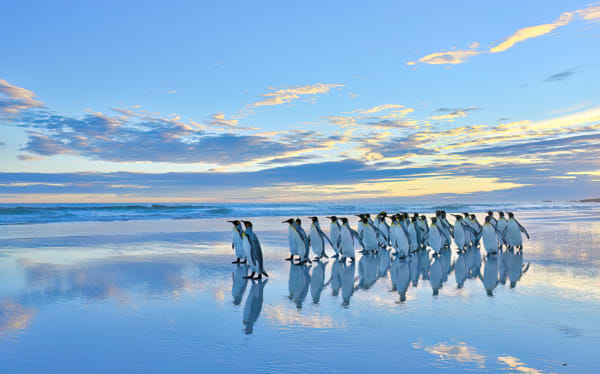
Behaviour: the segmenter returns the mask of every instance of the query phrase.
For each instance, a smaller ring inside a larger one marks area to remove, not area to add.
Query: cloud
[[[469,362],[477,364],[479,368],[485,368],[486,356],[477,352],[477,351],[474,347],[470,346],[463,342],[459,342],[455,344],[450,344],[442,342],[431,346],[426,346],[424,347],[418,343],[413,344],[413,347],[417,349],[423,349],[433,355],[437,356],[442,360],[453,360],[459,362]]]
[[[574,68],[553,74],[549,76],[545,79],[542,81],[547,82],[553,82],[565,80],[569,78],[574,74],[575,74],[575,69]]]
[[[593,6],[595,7],[591,7],[577,11],[577,14],[583,18],[584,19],[590,21],[596,21],[600,20],[600,6]]]
[[[454,121],[455,118],[460,117],[467,117],[470,112],[475,111],[479,109],[476,105],[472,107],[464,108],[456,108],[452,109],[448,108],[439,108],[434,112],[441,113],[445,113],[447,114],[431,116],[429,118],[433,120],[437,120]]]
[[[467,62],[469,58],[479,54],[504,52],[518,43],[548,34],[558,28],[566,25],[577,19],[583,19],[589,21],[595,21],[600,20],[600,6],[592,6],[587,8],[569,12],[563,12],[558,19],[551,23],[543,24],[521,28],[497,44],[486,51],[476,50],[479,46],[478,42],[471,43],[468,50],[459,50],[436,52],[420,58],[417,62],[428,64],[458,64]],[[417,65],[416,61],[409,61],[406,65]]]
[[[502,363],[506,365],[511,369],[516,372],[531,374],[542,374],[543,372],[539,370],[529,367],[518,359],[511,356],[506,355],[504,356],[500,356],[497,358],[498,362]]]
[[[288,103],[300,98],[301,96],[322,94],[327,93],[332,89],[345,86],[341,84],[328,84],[318,83],[313,85],[297,86],[279,89],[270,88],[273,92],[261,95],[264,99],[249,105],[250,107],[273,106]]]
[[[136,118],[134,122],[128,118],[106,116],[100,113],[92,113],[80,118],[41,113],[23,119],[20,125],[28,129],[28,142],[22,150],[34,155],[49,156],[61,154],[72,154],[90,159],[117,162],[159,162],[182,163],[209,163],[221,165],[239,164],[295,154],[299,152],[329,148],[337,139],[314,133],[299,136],[297,132],[283,133],[274,137],[255,135],[238,135],[230,133],[211,134],[182,122],[178,118],[144,117]],[[221,122],[220,126],[236,127],[237,123],[228,122],[218,113],[213,121]]]
[[[528,39],[535,38],[550,33],[558,27],[567,25],[572,20],[574,13],[572,12],[564,12],[556,21],[552,23],[533,26],[520,29],[500,43],[489,50],[490,53],[502,52],[512,47],[517,43],[524,41]]]
[[[348,112],[349,116],[333,116],[327,117],[327,120],[334,125],[346,128],[354,128],[371,129],[376,128],[380,129],[415,128],[419,125],[419,121],[405,118],[408,114],[414,112],[414,108],[409,108],[399,104],[386,104],[364,109],[358,109]]]
[[[203,122],[208,126],[216,129],[232,131],[233,130],[257,130],[257,128],[239,126],[239,119],[226,119],[225,114],[221,112],[217,112],[212,116],[210,120]]]
[[[469,57],[470,58],[483,52],[480,51],[472,50],[457,50],[453,51],[437,52],[425,56],[419,59],[418,62],[429,64],[459,64],[467,61]],[[417,62],[408,62],[407,65],[415,65]]]
[[[14,115],[21,111],[28,109],[43,107],[43,104],[39,101],[35,99],[36,95],[32,91],[12,85],[5,80],[0,79],[0,118],[9,116],[10,115]]]
[[[380,105],[367,109],[358,109],[351,112],[349,112],[353,114],[355,113],[365,115],[367,115],[384,111],[388,111],[388,110],[405,108],[405,106],[397,104],[383,104],[385,105]]]

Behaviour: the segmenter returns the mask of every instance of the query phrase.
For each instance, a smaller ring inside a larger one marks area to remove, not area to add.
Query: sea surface
[[[457,205],[288,204],[118,205],[1,205],[0,243],[0,373],[211,372],[326,373],[374,372],[453,372],[596,373],[600,365],[600,215],[600,205],[579,203],[541,203],[537,204]],[[429,213],[441,208],[450,212],[476,211],[481,222],[484,210],[512,210],[531,235],[522,252],[514,251],[486,257],[484,249],[473,248],[461,255],[454,248],[435,258],[425,251],[405,259],[396,259],[387,250],[371,256],[358,256],[356,262],[337,263],[333,258],[303,266],[284,261],[289,254],[286,224],[280,222],[294,216],[319,215],[325,232],[329,231],[324,215],[347,215],[355,227],[355,212],[401,211]],[[244,280],[248,268],[232,263],[231,226],[226,220],[234,217],[251,219],[262,244],[268,277],[260,281]]]

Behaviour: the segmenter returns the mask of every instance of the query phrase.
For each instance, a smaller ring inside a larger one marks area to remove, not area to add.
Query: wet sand
[[[563,212],[537,211],[515,213],[531,235],[522,253],[506,253],[482,260],[484,249],[459,256],[454,249],[436,260],[422,254],[403,261],[381,255],[359,257],[355,264],[342,265],[330,260],[309,266],[295,266],[282,259],[289,255],[286,225],[279,223],[288,217],[263,217],[251,218],[264,248],[266,268],[270,276],[267,282],[243,281],[246,267],[232,264],[230,224],[221,219],[91,222],[6,226],[0,229],[0,372],[162,372],[201,371],[288,372],[425,371],[595,372],[600,362],[594,351],[600,344],[600,213],[596,210]]]

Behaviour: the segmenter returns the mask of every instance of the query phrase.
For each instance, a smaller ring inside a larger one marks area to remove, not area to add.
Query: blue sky
[[[529,200],[595,198],[600,184],[600,94],[595,83],[600,81],[600,3],[558,1],[479,3],[326,2],[280,3],[116,2],[88,3],[4,2],[0,7],[3,15],[0,78],[0,202],[257,201],[383,199]]]

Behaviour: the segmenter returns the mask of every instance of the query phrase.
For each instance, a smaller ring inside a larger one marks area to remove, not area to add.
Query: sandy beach
[[[288,217],[252,217],[263,248],[269,281],[243,281],[246,267],[232,264],[231,225],[221,218],[111,222],[73,222],[2,226],[0,232],[0,368],[2,372],[145,372],[212,371],[277,372],[438,371],[594,372],[600,363],[594,351],[600,341],[600,209],[583,210],[523,211],[516,214],[532,236],[525,244],[522,256],[506,253],[494,260],[482,259],[483,250],[466,258],[453,251],[444,259],[423,258],[399,262],[359,256],[355,264],[340,265],[331,260],[306,266],[292,265],[283,259],[289,255],[286,226],[280,222]]]

